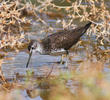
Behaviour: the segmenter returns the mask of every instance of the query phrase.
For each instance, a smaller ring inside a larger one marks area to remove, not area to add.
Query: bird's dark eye
[[[32,51],[34,48],[35,47],[31,47]]]

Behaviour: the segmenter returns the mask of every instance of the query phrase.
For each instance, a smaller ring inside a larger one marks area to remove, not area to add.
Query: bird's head
[[[34,51],[36,51],[37,47],[37,41],[33,40],[29,43],[28,48],[28,49],[30,53]]]
[[[27,61],[26,68],[27,68],[29,64],[31,57],[33,52],[37,51],[37,46],[38,42],[34,40],[33,40],[29,43],[28,47],[29,53],[28,63]]]

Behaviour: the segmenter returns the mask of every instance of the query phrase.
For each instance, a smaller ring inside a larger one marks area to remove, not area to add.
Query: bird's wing
[[[90,21],[89,23],[82,27],[79,27],[75,29],[69,30],[64,30],[53,34],[48,36],[42,40],[42,42],[44,46],[47,50],[51,50],[62,49],[62,48],[66,50],[69,50],[67,49],[71,48],[71,46],[77,43],[80,38],[86,31],[89,27],[90,27],[91,23]]]
[[[72,36],[73,31],[69,30],[64,30],[66,31],[61,31],[48,36],[49,37],[44,38],[42,41],[45,47],[45,48],[49,50],[50,48],[50,50],[63,49],[61,48],[65,49],[69,49],[73,44],[73,42],[77,41],[75,40],[73,34]]]

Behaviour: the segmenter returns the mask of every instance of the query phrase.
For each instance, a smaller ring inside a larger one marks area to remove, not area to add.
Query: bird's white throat
[[[41,43],[37,42],[37,47],[35,51],[39,52],[40,54],[44,54],[44,52],[43,47]]]

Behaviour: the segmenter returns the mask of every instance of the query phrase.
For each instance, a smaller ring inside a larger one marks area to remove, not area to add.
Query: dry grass
[[[11,48],[15,48],[16,46],[20,47],[18,46],[22,46],[22,42],[24,39],[25,34],[23,34],[24,30],[22,26],[22,24],[26,24],[30,23],[28,19],[27,21],[23,15],[22,16],[23,12],[24,8],[25,10],[25,4],[23,4],[17,1],[2,1],[0,7],[0,29],[1,27],[0,34],[0,48],[7,47],[7,46]]]
[[[97,39],[100,39],[102,44],[104,41],[102,40],[105,40],[109,42],[110,28],[110,23],[109,25],[110,19],[110,13],[108,9],[107,10],[107,6],[104,1],[105,0],[83,0],[85,1],[81,0],[75,0],[74,2],[70,0],[67,0],[67,1],[69,4],[69,6],[60,6],[60,2],[59,5],[54,2],[56,1],[52,0],[46,0],[42,1],[38,0],[36,1],[40,3],[41,4],[34,9],[34,10],[38,12],[50,12],[48,11],[52,12],[52,10],[58,12],[60,11],[62,14],[60,15],[65,15],[61,12],[64,11],[66,15],[66,18],[62,19],[64,20],[58,19],[57,24],[61,24],[63,28],[69,28],[71,26],[75,27],[75,23],[74,23],[76,19],[79,19],[80,22],[84,22],[84,21],[88,22],[89,21],[93,22],[94,25],[93,25],[91,30],[87,33],[95,34],[97,37]],[[46,21],[45,21],[42,19],[38,17],[38,19],[36,20],[40,21],[47,26]],[[49,27],[48,31],[53,28]],[[51,15],[54,15],[54,13],[52,14],[51,12]],[[62,1],[62,4],[64,1],[66,0]],[[47,9],[50,8],[51,10]]]
[[[1,26],[0,35],[0,39],[1,37],[0,44],[1,42],[0,47],[1,48],[8,46],[12,48],[15,48],[15,46],[22,46],[22,41],[20,40],[24,40],[25,32],[24,33],[25,29],[23,27],[24,24],[32,24],[30,20],[28,19],[27,21],[27,16],[35,16],[32,18],[35,18],[37,22],[43,23],[45,27],[44,30],[41,30],[41,34],[43,32],[51,32],[56,29],[50,26],[48,26],[48,22],[40,17],[38,16],[36,12],[41,13],[45,13],[50,16],[55,16],[60,17],[63,15],[65,16],[62,12],[63,11],[65,12],[66,16],[66,18],[64,17],[62,21],[62,19],[58,19],[56,22],[56,25],[59,24],[65,29],[66,28],[75,27],[75,25],[74,21],[77,19],[79,19],[80,23],[86,21],[86,22],[90,21],[93,22],[92,28],[88,31],[89,35],[94,33],[103,45],[104,41],[108,41],[109,43],[110,23],[109,25],[110,19],[110,13],[108,9],[107,10],[107,6],[104,1],[105,0],[84,0],[86,1],[81,0],[77,0],[73,2],[71,0],[67,0],[67,1],[69,4],[69,6],[60,6],[55,3],[54,0],[47,0],[41,1],[43,0],[38,0],[36,1],[40,4],[37,6],[34,5],[30,2],[26,2],[26,4],[25,4],[18,0],[17,1],[13,1],[7,0],[9,1],[2,1],[0,7],[0,28]],[[63,14],[56,14],[51,11],[59,12],[59,11]]]

